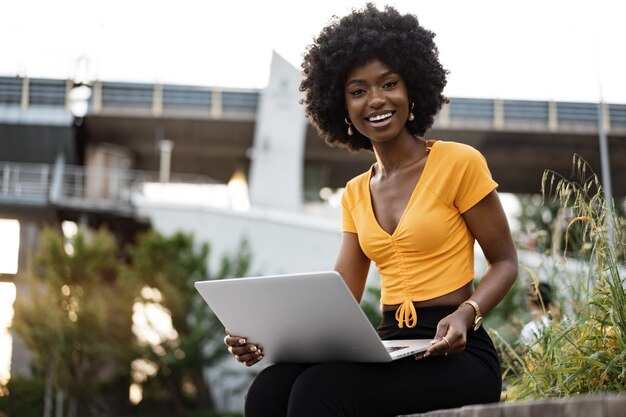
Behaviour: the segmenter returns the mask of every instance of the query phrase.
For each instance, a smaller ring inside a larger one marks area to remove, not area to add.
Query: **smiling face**
[[[395,138],[402,134],[411,135],[405,125],[408,117],[409,109],[409,102],[406,85],[401,75],[379,60],[374,59],[361,66],[355,67],[348,75],[344,88],[344,94],[347,113],[355,128],[362,134],[371,140],[373,144],[380,142],[386,142]]]

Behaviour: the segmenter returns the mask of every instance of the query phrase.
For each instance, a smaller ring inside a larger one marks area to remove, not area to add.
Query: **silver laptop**
[[[387,362],[424,351],[428,348],[431,339],[391,340],[381,341],[377,333],[350,292],[340,275],[334,271],[203,281],[195,282],[196,288],[222,323],[233,335],[244,336],[250,342],[262,346],[265,361],[271,363],[287,362],[310,363],[333,361],[360,362]]]

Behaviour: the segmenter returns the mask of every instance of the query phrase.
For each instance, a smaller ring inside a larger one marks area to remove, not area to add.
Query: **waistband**
[[[429,339],[435,337],[439,321],[456,310],[458,306],[438,306],[432,307],[415,308],[418,320],[414,327],[399,327],[393,310],[383,312],[382,320],[377,329],[379,337],[383,340],[412,339]],[[498,355],[492,341],[484,327],[481,327],[477,330],[468,330],[466,334],[467,339],[464,352],[469,355],[477,359],[488,366],[497,378],[501,378],[500,371],[500,365]]]
[[[383,311],[383,317],[393,313],[397,326],[400,328],[406,327],[411,328],[415,327],[419,322],[422,319],[421,314],[431,314],[438,309],[442,309],[447,311],[446,315],[457,309],[459,306],[440,306],[416,308],[414,302],[408,299],[400,304],[395,311]]]
[[[413,308],[417,318],[415,326],[400,326],[397,316],[397,311],[383,311],[382,319],[377,329],[379,336],[383,339],[432,338],[436,330],[437,325],[442,318],[456,311],[457,306],[435,306],[431,307]]]

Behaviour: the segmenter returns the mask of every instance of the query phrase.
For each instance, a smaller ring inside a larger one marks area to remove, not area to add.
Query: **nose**
[[[368,102],[368,105],[373,108],[377,108],[383,106],[386,100],[384,94],[380,89],[376,88],[371,90]]]

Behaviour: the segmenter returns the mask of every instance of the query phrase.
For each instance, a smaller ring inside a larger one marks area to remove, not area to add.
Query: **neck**
[[[534,307],[531,311],[531,313],[533,320],[537,320],[544,316],[545,314],[541,306],[537,307]],[[546,307],[546,312],[548,309],[546,305]]]
[[[374,143],[373,146],[377,164],[377,168],[382,175],[389,175],[424,158],[427,153],[424,141],[409,134],[401,140],[396,140],[386,143]]]

